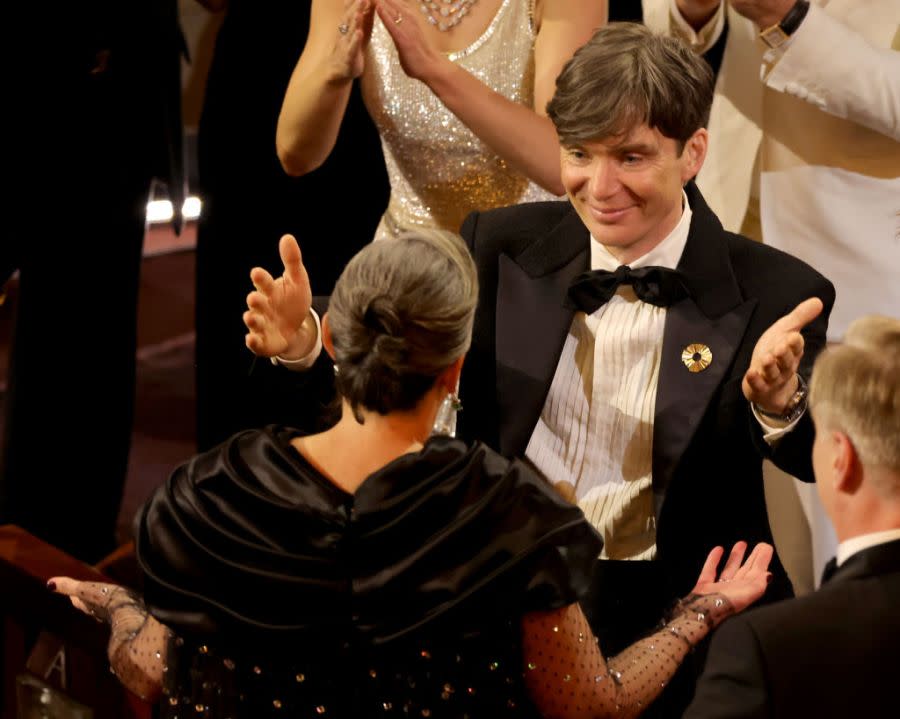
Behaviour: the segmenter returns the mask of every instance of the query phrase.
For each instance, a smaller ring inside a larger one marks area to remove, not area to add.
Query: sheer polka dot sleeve
[[[690,650],[716,625],[733,611],[730,602],[719,594],[701,595],[694,595],[681,601],[669,621],[658,631],[639,641],[608,661],[604,657],[578,604],[573,604],[554,611],[530,613],[522,619],[526,686],[539,711],[549,719],[574,719],[584,717],[636,717],[664,688]]]
[[[107,650],[111,669],[125,687],[146,701],[155,701],[160,696],[164,674],[166,670],[166,659],[173,633],[149,614],[141,598],[135,593],[120,586],[90,582],[78,582],[76,591],[71,595],[74,604],[98,620],[110,624],[111,634]]]

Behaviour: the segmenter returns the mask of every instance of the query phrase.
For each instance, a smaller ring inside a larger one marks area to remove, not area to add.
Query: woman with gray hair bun
[[[411,410],[441,372],[462,359],[470,345],[477,294],[477,277],[473,259],[458,236],[441,230],[424,228],[418,232],[402,234],[400,244],[379,243],[358,253],[347,266],[331,297],[323,329],[324,341],[335,362],[337,393],[347,400],[357,419],[362,420],[360,406],[372,409],[383,415],[392,410]],[[444,394],[455,394],[455,383]]]
[[[135,550],[145,575],[143,598],[118,587],[53,578],[51,587],[113,627],[108,656],[122,683],[149,699],[161,696],[161,716],[367,718],[401,716],[452,718],[634,716],[655,697],[688,652],[719,621],[763,594],[771,548],[760,544],[742,565],[745,544],[736,546],[716,582],[721,547],[712,552],[695,588],[659,631],[606,662],[576,601],[586,590],[602,541],[578,509],[564,501],[526,463],[508,461],[479,442],[470,447],[451,437],[431,435],[438,408],[455,387],[470,340],[477,295],[476,268],[460,239],[445,232],[427,231],[367,246],[346,266],[322,322],[322,340],[334,364],[343,416],[331,429],[310,436],[279,426],[243,433],[180,467],[139,513]],[[298,248],[291,237],[282,246],[284,257]],[[305,276],[298,254],[294,277]]]

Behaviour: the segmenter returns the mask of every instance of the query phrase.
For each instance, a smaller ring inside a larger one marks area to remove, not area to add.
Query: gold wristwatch
[[[784,45],[798,28],[805,17],[809,9],[809,4],[808,0],[798,0],[785,15],[780,22],[765,29],[760,32],[760,37],[764,43],[771,48],[776,49]]]

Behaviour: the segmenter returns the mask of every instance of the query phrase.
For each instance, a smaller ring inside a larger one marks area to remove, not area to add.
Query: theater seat
[[[16,719],[18,701],[36,702],[51,710],[55,706],[66,706],[68,711],[79,705],[91,708],[94,719],[150,719],[151,706],[123,688],[110,672],[106,654],[108,631],[105,626],[73,608],[67,598],[52,593],[46,589],[46,580],[53,576],[70,576],[84,580],[114,582],[140,589],[130,546],[122,547],[95,567],[87,565],[14,525],[1,525],[0,530],[0,667],[0,719]],[[56,716],[50,711],[32,716]]]

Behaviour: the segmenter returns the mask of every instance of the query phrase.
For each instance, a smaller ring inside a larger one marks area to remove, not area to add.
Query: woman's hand
[[[691,595],[719,594],[727,600],[735,612],[740,612],[762,596],[772,576],[768,568],[774,552],[772,545],[765,543],[758,543],[744,562],[747,543],[742,541],[734,545],[723,569],[717,578],[716,571],[724,552],[723,547],[716,547],[709,554]]]
[[[243,316],[243,320],[249,331],[245,338],[246,346],[257,355],[271,357],[278,355],[286,359],[295,359],[309,354],[316,342],[318,331],[310,313],[312,298],[309,277],[303,264],[299,246],[293,235],[285,235],[280,239],[279,250],[284,269],[282,276],[275,280],[270,273],[259,267],[253,268],[250,274],[255,290],[247,296],[248,309]]]
[[[370,39],[374,17],[374,6],[372,0],[344,0],[345,6],[341,21],[336,29],[337,35],[332,56],[335,77],[339,80],[351,80],[359,77],[364,69],[365,50]]]
[[[140,599],[136,594],[118,585],[76,580],[68,577],[55,577],[48,581],[48,588],[58,593],[68,596],[73,606],[99,621],[112,625],[114,615],[123,607],[129,607],[142,606]],[[143,615],[147,613],[142,610]]]
[[[48,583],[48,589],[69,597],[72,604],[81,611],[110,626],[111,632],[107,652],[111,668],[125,687],[146,701],[155,701],[161,692],[168,642],[172,635],[169,629],[150,616],[141,598],[134,592],[118,585],[76,580],[68,577],[54,577]]]
[[[401,65],[405,73],[410,77],[429,84],[429,79],[440,67],[442,63],[447,61],[443,55],[430,46],[420,25],[417,21],[415,14],[419,10],[404,0],[375,0],[378,14],[396,46]]]

